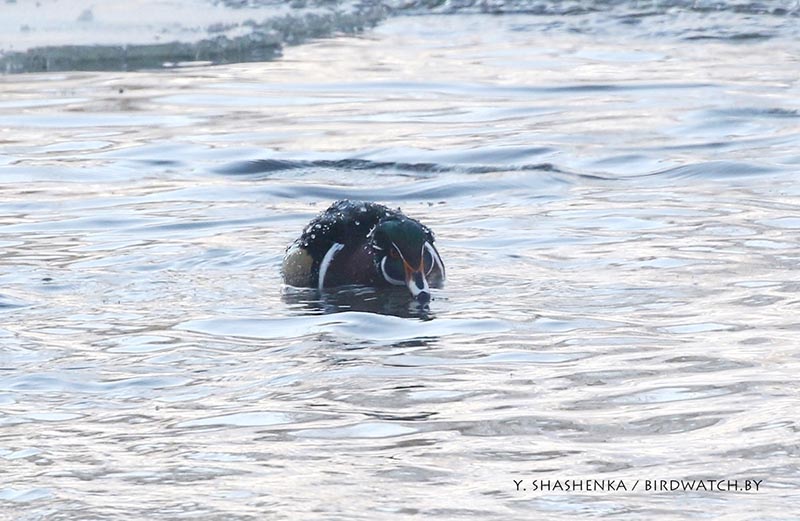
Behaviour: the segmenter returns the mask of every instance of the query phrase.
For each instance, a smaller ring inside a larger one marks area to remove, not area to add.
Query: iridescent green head
[[[375,261],[382,276],[391,285],[405,285],[416,299],[425,302],[430,301],[430,287],[440,287],[445,277],[444,265],[434,245],[434,237],[429,229],[414,219],[406,218],[389,218],[378,223],[370,234],[370,244],[376,254]]]

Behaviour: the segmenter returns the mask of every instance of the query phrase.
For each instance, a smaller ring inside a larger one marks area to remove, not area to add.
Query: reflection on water
[[[422,320],[432,320],[435,316],[430,307],[436,303],[421,303],[414,299],[405,288],[371,288],[358,286],[337,288],[320,293],[317,289],[297,288],[287,287],[282,294],[283,302],[291,309],[311,314],[323,313],[327,314],[351,311],[388,315],[404,318],[416,318]]]
[[[796,345],[800,224],[796,175],[800,133],[797,40],[776,35],[742,40],[691,38],[703,21],[696,11],[677,11],[640,24],[610,40],[596,37],[603,27],[624,28],[601,11],[570,19],[521,16],[455,16],[395,18],[361,38],[339,38],[291,48],[276,62],[158,72],[21,75],[1,77],[0,226],[0,508],[14,519],[368,519],[373,511],[388,519],[597,519],[695,518],[712,514],[731,520],[781,519],[798,510]],[[448,269],[448,284],[421,307],[404,291],[349,288],[323,293],[282,286],[279,267],[286,246],[316,213],[342,198],[371,199],[399,207],[432,226]],[[759,493],[518,493],[513,480],[548,479],[764,479]],[[758,25],[759,16],[728,11],[712,18]],[[588,18],[597,23],[584,32],[561,30]],[[772,14],[765,27],[787,20]]]

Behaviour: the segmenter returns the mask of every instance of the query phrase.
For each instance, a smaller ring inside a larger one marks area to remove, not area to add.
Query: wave
[[[779,168],[763,164],[718,160],[688,164],[636,176],[630,176],[631,179],[641,178],[671,180],[691,179],[706,180],[727,180],[741,177],[760,176],[782,173]]]
[[[313,160],[259,159],[231,162],[212,171],[218,175],[243,177],[249,180],[275,180],[263,189],[273,196],[290,198],[307,197],[330,199],[350,198],[384,200],[428,200],[445,199],[484,192],[487,181],[482,174],[490,174],[493,191],[518,192],[522,189],[532,192],[557,185],[621,183],[634,183],[643,179],[648,183],[678,184],[697,181],[712,182],[731,182],[741,178],[782,174],[785,170],[767,163],[716,160],[697,162],[649,172],[623,174],[574,172],[549,162],[494,165],[441,163],[410,163],[359,159]],[[318,176],[319,170],[372,171],[379,175],[391,174],[413,178],[413,182],[376,187],[371,185],[357,187],[310,183],[304,179],[306,171]]]
[[[378,170],[411,173],[415,174],[456,172],[466,174],[478,174],[512,170],[519,171],[533,171],[565,173],[550,163],[528,164],[511,166],[469,165],[452,165],[436,163],[410,163],[346,158],[337,160],[300,160],[266,159],[239,161],[226,165],[216,170],[218,174],[235,175],[260,176],[288,170],[313,169],[354,170]]]
[[[360,159],[312,160],[262,159],[260,160],[238,161],[221,166],[212,172],[218,175],[233,176],[249,181],[270,181],[259,185],[259,194],[273,198],[322,200],[352,199],[384,201],[407,201],[412,200],[433,202],[484,194],[490,185],[493,191],[513,193],[518,197],[533,199],[543,197],[543,193],[551,194],[552,190],[578,182],[606,179],[588,174],[579,174],[565,171],[550,163],[503,165],[475,165],[436,163],[408,163],[389,161],[375,161]],[[354,172],[372,172],[369,182],[362,178],[357,184],[339,184],[331,181],[340,177],[339,171]],[[326,170],[331,171],[327,177],[320,172]],[[387,175],[387,180],[378,180]],[[483,174],[490,175],[488,180]]]

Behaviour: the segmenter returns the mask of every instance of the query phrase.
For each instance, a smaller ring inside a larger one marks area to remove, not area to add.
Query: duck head
[[[409,218],[389,218],[378,223],[370,234],[370,244],[375,253],[375,260],[379,273],[389,284],[407,287],[415,299],[421,302],[428,302],[431,298],[430,287],[440,287],[444,280],[444,265],[434,245],[433,233],[421,223]]]

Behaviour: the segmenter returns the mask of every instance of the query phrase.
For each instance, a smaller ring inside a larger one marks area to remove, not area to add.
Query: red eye
[[[396,249],[395,248],[391,248],[389,254],[390,258],[395,259],[399,258],[399,255]]]

